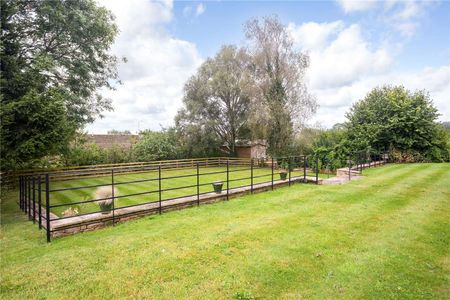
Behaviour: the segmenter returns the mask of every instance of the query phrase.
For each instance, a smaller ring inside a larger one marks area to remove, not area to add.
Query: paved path
[[[373,162],[352,167],[350,170],[350,180],[349,177],[349,169],[347,168],[341,168],[337,170],[337,174],[336,177],[328,178],[329,179],[324,179],[321,184],[326,185],[335,185],[344,184],[350,181],[351,180],[357,180],[362,178],[360,169],[364,169],[372,167],[379,166],[384,164],[384,161],[376,161],[374,162]]]

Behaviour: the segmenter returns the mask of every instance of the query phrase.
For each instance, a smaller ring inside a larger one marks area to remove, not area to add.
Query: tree
[[[180,157],[186,158],[201,157],[207,157],[218,156],[220,147],[223,143],[216,134],[204,125],[200,124],[193,124],[188,122],[182,115],[178,114],[175,120],[175,127],[174,129],[176,133],[179,153]]]
[[[2,46],[0,50],[2,76],[0,81],[2,106],[1,143],[2,168],[11,168],[15,162],[22,163],[53,153],[56,148],[67,145],[69,138],[56,139],[54,133],[63,127],[72,129],[60,131],[68,135],[75,132],[74,128],[79,128],[95,119],[104,109],[111,109],[110,102],[102,97],[98,91],[100,87],[112,88],[113,79],[117,79],[117,58],[108,52],[118,31],[110,11],[98,6],[93,0],[81,0],[73,1],[59,0],[25,1],[3,0],[1,4],[1,24]],[[44,109],[26,115],[17,110],[33,106],[60,107],[56,110]],[[49,127],[39,122],[50,121],[55,117],[59,123]],[[23,130],[22,134],[14,134],[17,128]],[[40,142],[29,143],[30,135],[35,140]]]
[[[120,130],[112,129],[107,132],[107,134],[112,135],[130,135],[132,134],[130,130]]]
[[[2,164],[7,163],[7,168],[13,168],[19,166],[25,166],[34,159],[42,157],[49,154],[55,154],[61,151],[61,146],[69,142],[70,137],[74,134],[75,128],[74,124],[68,120],[64,103],[64,94],[55,89],[42,93],[32,90],[16,101],[2,104],[0,111],[2,131],[1,133],[2,137]]]
[[[299,129],[302,124],[316,109],[316,101],[308,92],[304,82],[304,75],[309,63],[309,56],[294,49],[292,38],[284,25],[275,17],[266,17],[261,21],[257,19],[253,19],[247,22],[245,28],[246,37],[249,43],[249,52],[252,58],[255,89],[252,99],[252,117],[251,122],[252,132],[259,138],[268,138],[269,152],[275,155],[284,155],[292,141],[294,130]]]
[[[133,154],[135,161],[149,161],[160,160],[173,159],[177,158],[178,153],[177,150],[177,141],[175,136],[172,131],[163,130],[159,132],[149,130],[141,132],[142,137],[136,144],[133,149]]]
[[[199,69],[197,73],[189,79],[185,86],[183,102],[185,107],[178,113],[177,120],[177,124],[184,124],[184,128],[190,125],[212,131],[218,138],[222,142],[228,147],[229,153],[234,153],[236,140],[242,137],[246,129],[250,104],[250,97],[251,79],[248,72],[248,66],[249,60],[246,52],[234,46],[224,46],[215,57],[207,60]]]
[[[424,91],[410,92],[402,86],[385,86],[371,90],[363,100],[354,104],[346,116],[348,120],[347,126],[348,132],[347,140],[352,150],[364,149],[368,147],[375,150],[394,149],[401,151],[414,151],[430,160],[440,160],[438,156],[446,157],[445,142],[442,142],[442,135],[436,122],[439,115],[428,94]]]

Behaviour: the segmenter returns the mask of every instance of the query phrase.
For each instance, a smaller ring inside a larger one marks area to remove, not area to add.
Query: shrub
[[[113,196],[112,189],[110,186],[105,186],[97,188],[94,195],[95,199],[103,199],[96,202],[99,206],[102,211],[107,212],[105,211],[110,211],[112,208],[113,201],[112,196]],[[115,187],[114,190],[114,196],[118,195],[117,189]]]

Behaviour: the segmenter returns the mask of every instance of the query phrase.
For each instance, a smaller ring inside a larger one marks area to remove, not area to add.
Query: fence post
[[[358,157],[357,163],[356,167],[357,171],[362,172],[363,164],[361,162],[362,159],[360,158],[362,157],[360,152],[357,157]]]
[[[349,182],[351,179],[351,154],[349,154],[348,159],[348,170]]]
[[[229,159],[227,159],[226,171],[227,171],[226,175],[228,176],[226,176],[227,182],[227,190],[226,199],[229,200]]]
[[[158,184],[159,200],[159,214],[163,213],[162,212],[162,200],[161,183],[161,164],[159,164],[158,169]]]
[[[198,207],[200,203],[199,194],[199,187],[200,183],[199,178],[199,164],[198,161],[196,165],[197,177],[197,205]]]
[[[288,174],[289,178],[289,187],[291,184],[291,157],[288,157],[288,168],[289,176]]]
[[[254,162],[253,158],[251,158],[251,192],[253,195],[253,166]]]
[[[316,160],[316,171],[315,169],[316,173],[315,171],[316,184],[318,184],[318,180],[319,168],[319,158],[317,155]]]
[[[38,175],[38,215],[39,229],[42,229],[42,208],[41,185],[41,175]]]
[[[49,183],[49,175],[47,172],[45,181],[46,180],[45,184],[46,188],[45,187],[46,193],[46,230],[47,242],[49,242],[51,241],[50,232],[50,210]]]
[[[306,183],[306,162],[307,164],[306,159],[307,159],[306,155],[303,155],[303,171],[304,171],[303,175],[304,179],[304,183]]]
[[[113,226],[115,226],[115,199],[114,182],[114,169],[111,169],[111,184],[112,192],[111,190],[112,200],[112,216]]]
[[[274,187],[274,160],[272,156],[271,161],[271,188],[273,191]]]
[[[34,176],[33,175],[32,182],[32,194],[33,210],[33,224],[35,224],[36,220],[36,203],[35,198],[36,194],[35,192],[36,190],[35,185],[36,181]]]
[[[19,176],[19,208],[22,209],[22,176]]]
[[[29,180],[28,185],[28,205],[27,203],[28,207],[28,219],[31,220],[31,200],[32,202],[31,195],[31,188],[32,186],[31,177],[29,177],[28,182]]]
[[[26,215],[27,213],[27,203],[28,199],[27,194],[28,189],[27,184],[27,176],[24,176],[23,181],[24,181],[23,184],[23,192],[24,200],[23,204],[24,210],[23,210]]]
[[[25,211],[25,179],[23,175],[21,176],[22,178],[22,183],[21,181],[22,188],[21,186],[22,192],[22,201],[21,205],[22,211]]]

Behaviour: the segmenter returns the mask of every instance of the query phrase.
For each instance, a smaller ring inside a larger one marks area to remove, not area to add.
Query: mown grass
[[[450,294],[449,270],[450,206],[450,164],[406,164],[380,167],[364,171],[365,178],[341,186],[321,186],[301,184],[209,205],[144,218],[101,230],[58,239],[49,244],[45,243],[44,233],[37,230],[16,207],[17,191],[5,193],[2,200],[1,271],[1,299],[109,299],[122,298],[159,299],[200,298],[217,299],[247,298],[276,299],[448,299]]]
[[[160,196],[158,192],[159,186],[158,179],[159,175],[158,171],[153,170],[145,173],[121,174],[116,174],[114,177],[115,187],[117,191],[116,196],[120,196],[115,201],[115,207],[118,208],[126,206],[158,201]],[[162,200],[194,195],[198,192],[195,186],[197,183],[197,172],[196,168],[187,168],[183,169],[161,169],[161,178]],[[51,208],[52,212],[60,216],[62,215],[63,211],[70,207],[77,210],[80,213],[90,213],[100,211],[98,204],[92,202],[77,204],[72,203],[94,200],[97,187],[72,190],[56,191],[50,193],[50,205],[70,204],[70,206],[63,206]],[[200,167],[199,174],[200,193],[213,192],[212,182],[220,181],[224,183],[223,189],[226,189],[227,176],[226,171],[226,167]],[[112,175],[59,181],[50,181],[50,190],[107,184],[111,184],[112,180]],[[251,171],[248,166],[231,166],[229,170],[230,189],[251,184]],[[272,172],[271,168],[254,168],[253,172],[254,184],[271,181],[272,177]],[[299,169],[291,172],[291,176],[303,176],[303,170]],[[278,170],[274,170],[274,180],[279,180],[280,178]],[[45,184],[42,182],[42,199],[45,199]],[[151,192],[151,193],[125,197],[124,196],[145,192]],[[315,176],[312,171],[308,169],[307,176]],[[320,177],[329,177],[325,174],[320,174]],[[152,180],[143,182],[142,180]]]

